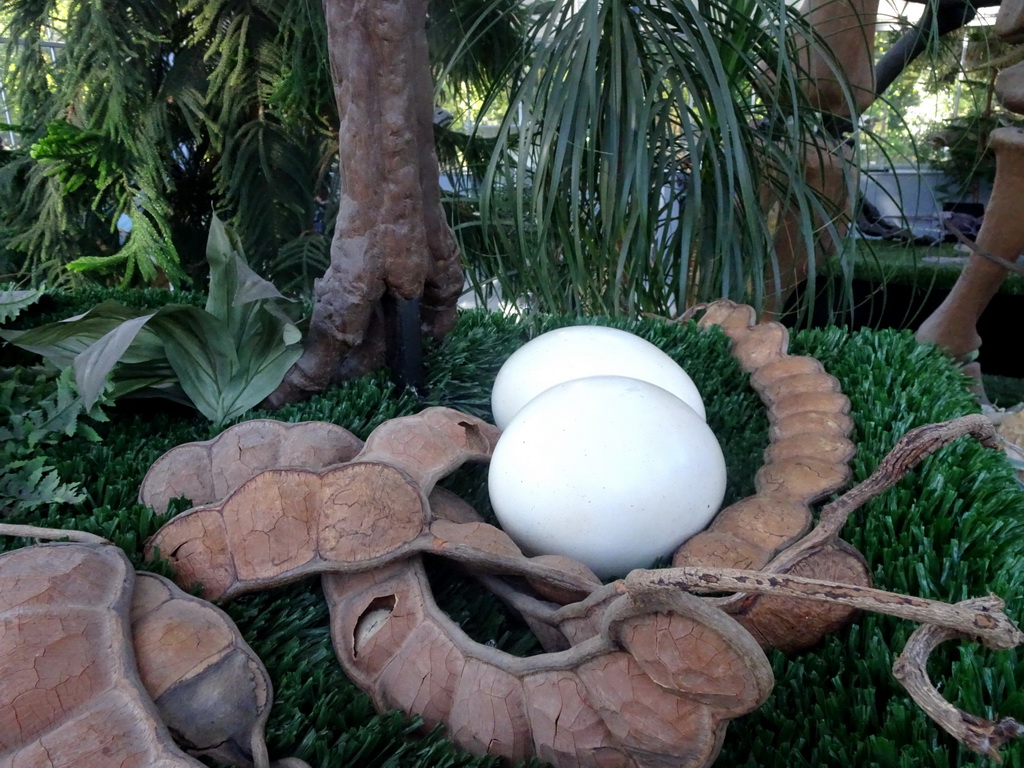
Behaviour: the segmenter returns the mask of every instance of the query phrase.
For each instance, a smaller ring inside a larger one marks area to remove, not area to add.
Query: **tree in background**
[[[795,213],[793,230],[809,254],[820,237],[838,240],[843,213],[813,188],[804,175],[804,161],[820,151],[813,137],[823,133],[828,117],[809,103],[802,86],[807,79],[801,50],[819,51],[824,67],[841,73],[824,44],[793,6],[759,0],[722,0],[639,2],[624,0],[558,2],[534,18],[528,67],[514,82],[513,94],[483,186],[482,228],[493,239],[487,252],[467,261],[470,269],[497,276],[507,298],[541,310],[598,314],[675,313],[693,302],[724,296],[761,305],[779,267],[776,243],[784,210]]]
[[[214,206],[231,217],[255,269],[271,277],[311,277],[327,266],[313,258],[333,235],[331,264],[318,288],[306,353],[280,393],[281,401],[377,365],[388,333],[387,313],[437,337],[451,321],[458,273],[454,248],[437,206],[430,74],[448,90],[470,82],[486,96],[483,108],[508,98],[508,109],[483,169],[468,185],[468,213],[457,229],[473,277],[499,280],[507,298],[541,310],[596,313],[675,312],[696,299],[727,296],[759,303],[778,268],[774,248],[781,211],[795,211],[798,235],[810,253],[822,232],[836,233],[841,215],[806,182],[802,166],[826,120],[803,96],[800,51],[810,45],[834,68],[826,48],[793,8],[766,0],[652,0],[562,0],[544,4],[494,0],[436,0],[428,9],[422,0],[364,3],[346,0],[319,3],[272,0],[124,4],[115,19],[73,0],[61,16],[57,4],[7,0],[0,8],[10,21],[12,66],[37,86],[18,103],[35,155],[6,168],[0,188],[25,190],[7,223],[17,249],[58,269],[69,256],[97,250],[74,227],[88,212],[108,228],[126,211],[135,225],[124,249],[76,266],[123,265],[128,272],[177,280],[175,251],[187,273],[193,269],[180,227],[195,223]],[[32,45],[34,32],[58,15],[67,41],[62,56],[50,63]],[[473,137],[461,137],[449,176],[472,177]],[[316,219],[338,188],[338,211]],[[74,183],[85,198],[69,209]],[[426,44],[419,28],[442,33]],[[59,238],[62,248],[46,247],[46,238]]]
[[[67,283],[73,273],[63,269],[113,271],[130,283],[137,273],[144,282],[164,281],[179,285],[203,274],[206,233],[213,208],[230,215],[258,267],[272,266],[282,249],[294,249],[313,228],[315,197],[325,186],[336,143],[329,74],[323,55],[323,13],[315,2],[273,3],[128,2],[101,12],[88,3],[8,1],[0,9],[6,21],[8,71],[7,92],[20,124],[22,149],[0,174],[7,248],[23,255],[22,271],[55,284]],[[43,29],[57,30],[62,45],[54,57],[39,34]],[[130,234],[116,231],[124,213],[130,220]]]
[[[340,120],[339,145],[340,205],[331,248],[331,264],[314,289],[315,302],[303,353],[270,401],[276,406],[325,389],[336,379],[357,376],[384,365],[389,349],[416,344],[421,332],[440,340],[454,325],[457,300],[464,284],[458,249],[441,207],[438,167],[433,135],[434,99],[426,32],[427,0],[325,0],[329,53]]]
[[[255,268],[288,290],[306,292],[326,268],[338,192],[337,151],[339,125],[328,61],[324,10],[317,0],[262,0],[241,4],[227,0],[124,3],[113,16],[78,0],[39,2],[8,0],[0,4],[6,48],[6,95],[20,125],[21,149],[9,154],[0,175],[0,249],[12,254],[13,270],[57,286],[74,280],[67,263],[134,284],[205,276],[204,246],[211,213],[215,209],[238,233]],[[521,34],[511,1],[438,0],[432,7],[430,43],[435,72],[450,91],[464,83],[488,91],[488,78],[518,47]],[[133,220],[130,236],[116,228],[123,212]]]

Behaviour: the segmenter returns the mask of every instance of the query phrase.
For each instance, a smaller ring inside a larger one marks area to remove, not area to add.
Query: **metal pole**
[[[12,123],[12,116],[7,101],[6,92],[2,78],[0,78],[0,107],[4,116],[4,122],[10,126]],[[17,143],[15,134],[13,130],[9,129],[5,132],[7,148],[13,149]]]

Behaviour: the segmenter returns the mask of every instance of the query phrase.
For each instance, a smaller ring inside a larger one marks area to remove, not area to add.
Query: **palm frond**
[[[593,313],[673,312],[696,300],[720,296],[761,302],[766,278],[778,266],[772,246],[776,233],[764,207],[766,188],[800,212],[801,231],[809,248],[829,227],[835,230],[835,213],[815,197],[800,162],[824,118],[808,106],[801,87],[806,79],[792,53],[796,45],[822,45],[798,14],[784,5],[755,0],[729,4],[720,0],[640,2],[621,0],[556,2],[530,33],[537,43],[530,69],[519,85],[499,135],[502,150],[493,155],[483,194],[484,222],[514,222],[514,227],[496,226],[515,263],[497,276],[509,297],[526,297],[545,310]]]

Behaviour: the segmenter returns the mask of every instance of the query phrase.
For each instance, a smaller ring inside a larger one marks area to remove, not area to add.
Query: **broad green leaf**
[[[195,409],[195,405],[181,387],[175,374],[169,380],[165,379],[130,392],[126,395],[131,398],[160,397]]]
[[[210,266],[210,272],[208,296],[205,309],[209,314],[227,323],[230,311],[234,303],[237,280],[234,267],[235,263],[235,254],[242,251],[234,235],[228,230],[215,214],[211,221],[207,250],[207,260]]]
[[[90,409],[104,390],[108,375],[121,360],[144,326],[155,315],[149,314],[125,321],[110,331],[77,356],[74,361],[75,376],[79,392],[83,398],[86,409]]]
[[[262,305],[262,310],[278,320],[282,327],[282,337],[285,343],[289,345],[299,343],[301,340],[302,334],[295,322],[288,314],[285,310],[274,302],[267,302]]]
[[[287,370],[300,356],[301,331],[276,301],[284,298],[279,291],[249,268],[237,239],[219,220],[213,220],[207,249],[211,268],[210,290],[205,310],[192,306],[170,305],[149,313],[128,309],[115,302],[105,302],[78,316],[27,331],[11,331],[2,335],[22,347],[39,354],[60,368],[73,368],[85,407],[92,407],[112,379],[111,396],[160,396],[192,404],[213,422],[220,423],[237,416],[259,403],[277,387]]]
[[[237,351],[225,324],[207,312],[195,307],[175,307],[169,310],[160,310],[150,322],[163,340],[168,360],[178,376],[182,388],[200,412],[216,423],[223,423],[223,394],[235,374],[238,364]]]
[[[278,319],[268,312],[260,312],[255,319],[259,330],[250,336],[249,343],[239,349],[239,370],[232,387],[232,399],[225,404],[225,419],[233,418],[256,406],[276,389],[287,371],[300,357],[303,348],[297,343],[289,343],[288,326],[283,328]]]
[[[215,217],[211,225],[207,249],[207,255],[210,266],[210,282],[206,311],[227,324],[236,347],[240,348],[247,343],[247,331],[260,307],[270,306],[269,300],[286,299],[273,284],[258,275],[248,264],[241,245],[236,236]],[[290,318],[283,321],[290,324]]]
[[[237,282],[235,293],[231,305],[235,307],[263,299],[279,299],[290,301],[284,297],[272,283],[259,276],[256,272],[251,269],[245,260],[235,253],[234,265]]]
[[[73,365],[75,358],[108,333],[124,322],[136,318],[144,313],[138,310],[127,308],[114,301],[105,301],[84,314],[24,331],[2,331],[0,336],[17,346],[40,355],[59,369]],[[122,357],[122,362],[137,363],[165,358],[160,339],[144,330]]]
[[[286,324],[282,330],[282,340],[287,345],[291,345],[298,344],[301,340],[302,336],[301,332],[297,326],[293,324]]]
[[[137,397],[164,397],[191,405],[187,398],[181,393],[177,375],[164,356],[162,359],[149,362],[132,364],[122,362],[114,371],[111,399],[115,399],[130,395]]]

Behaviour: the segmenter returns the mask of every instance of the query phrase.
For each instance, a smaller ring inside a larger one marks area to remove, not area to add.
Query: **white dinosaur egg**
[[[602,326],[581,325],[558,329],[541,335],[530,341],[510,356],[498,373],[492,391],[491,400],[494,423],[504,430],[519,410],[540,393],[561,382],[593,376],[610,375],[625,376],[650,382],[670,392],[688,404],[703,420],[706,412],[700,394],[689,375],[670,357],[650,342],[626,331]]]
[[[526,404],[508,425],[497,443],[490,463],[488,481],[491,503],[500,525],[528,555],[561,554],[580,560],[602,578],[624,575],[632,569],[650,566],[658,558],[672,553],[684,541],[707,526],[720,508],[726,485],[725,461],[717,439],[702,417],[675,395],[648,382],[617,376],[601,376],[568,381],[549,388]]]

